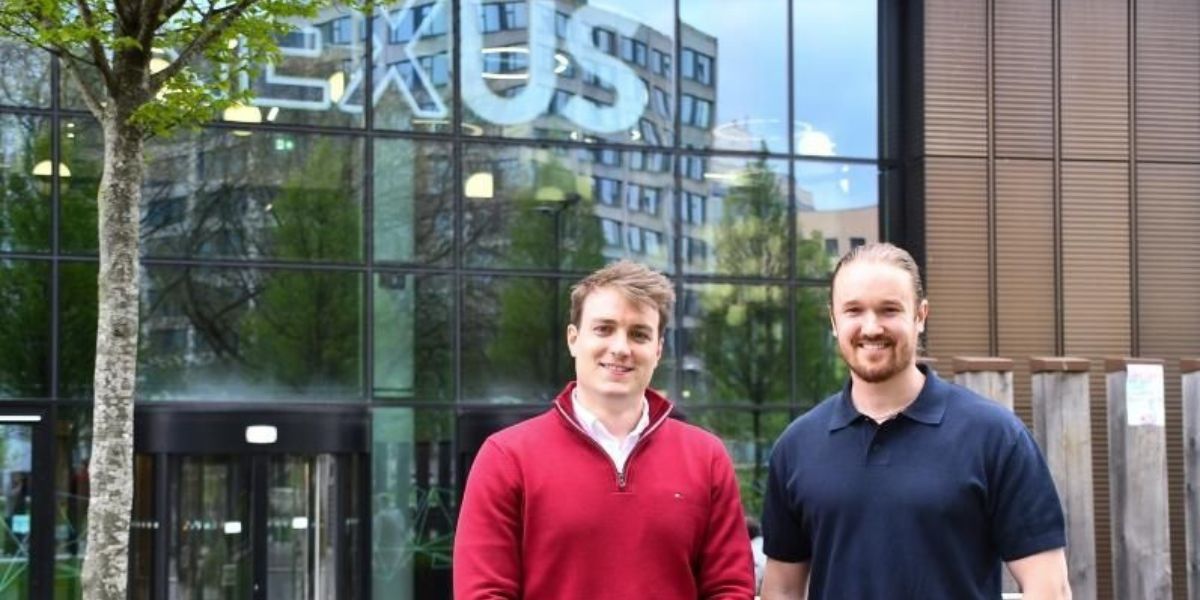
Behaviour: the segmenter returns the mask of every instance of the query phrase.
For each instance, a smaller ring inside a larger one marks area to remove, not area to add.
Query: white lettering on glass
[[[514,95],[498,95],[487,86],[484,70],[485,34],[480,28],[483,0],[464,0],[460,20],[462,51],[459,67],[465,104],[481,119],[503,126],[531,122],[547,112],[556,90],[555,3],[551,0],[527,0],[528,56],[526,85]],[[638,74],[621,60],[602,51],[592,43],[592,30],[598,26],[626,37],[634,37],[640,24],[636,21],[584,4],[568,18],[565,46],[579,67],[615,89],[615,102],[609,106],[599,105],[574,95],[563,106],[560,114],[586,130],[602,133],[627,131],[636,126],[649,101],[649,93]],[[448,10],[449,0],[435,0],[401,51],[414,77],[404,77],[395,64],[381,67],[370,99],[374,105],[393,84],[403,97],[414,117],[445,120],[451,113],[416,50],[443,12]],[[362,113],[362,104],[351,101],[365,82],[363,66],[360,61],[348,75],[348,79],[335,95],[331,79],[278,74],[275,63],[264,66],[264,82],[278,94],[291,88],[293,97],[277,97],[264,90],[255,97],[253,105],[322,112],[335,107],[344,113]],[[305,25],[280,46],[280,54],[286,58],[320,60],[326,48],[322,29]],[[398,12],[376,7],[375,17],[383,25],[384,39],[374,30],[372,64],[381,65],[388,31],[417,16],[413,6],[426,4],[425,0],[406,0]],[[352,37],[363,25],[361,15],[353,15],[349,24]],[[310,97],[315,89],[319,99],[297,99]],[[247,77],[242,77],[242,86],[250,85]],[[418,91],[427,101],[417,101]]]

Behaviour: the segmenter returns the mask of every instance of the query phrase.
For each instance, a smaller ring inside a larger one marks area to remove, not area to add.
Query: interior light
[[[486,199],[491,199],[494,195],[494,178],[491,172],[478,172],[469,176],[465,183],[465,195],[467,198]]]
[[[277,117],[279,113],[279,108],[280,107],[276,106],[271,107],[266,116],[266,120],[270,122],[274,122]]]
[[[263,119],[261,110],[257,107],[238,103],[230,106],[223,111],[223,119],[230,122],[249,123],[261,123]]]
[[[309,524],[308,518],[304,516],[297,517],[293,517],[291,525],[292,529],[297,530],[303,530],[308,528]]]
[[[271,425],[252,425],[245,428],[245,439],[247,443],[254,444],[272,444],[276,442],[278,438],[278,432],[276,427]]]
[[[345,74],[339,71],[330,76],[328,80],[330,98],[331,102],[336,103],[341,100],[345,93]]]
[[[48,177],[52,175],[52,162],[49,160],[44,160],[37,163],[33,168],[32,175],[39,176]],[[71,172],[65,163],[60,162],[58,166],[60,177],[71,177]]]
[[[152,57],[149,63],[150,74],[155,74],[167,68],[171,64],[167,60],[157,57]]]
[[[234,535],[242,533],[242,523],[239,521],[228,521],[224,523],[224,533],[228,535]]]

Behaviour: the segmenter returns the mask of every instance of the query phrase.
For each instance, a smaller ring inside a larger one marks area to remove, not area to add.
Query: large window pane
[[[603,4],[529,2],[523,0],[465,0],[462,4],[462,93],[466,118],[463,127],[467,133],[545,139],[604,140],[669,147],[674,141],[672,112],[674,40],[673,3],[669,0],[617,0]]]
[[[194,134],[183,133],[153,142],[146,147],[146,175],[142,190],[141,235],[143,254],[152,257],[196,257],[353,262],[362,256],[362,143],[361,138],[275,132],[247,132],[209,130]],[[101,132],[97,126],[85,121],[69,129],[64,143],[90,175],[72,183],[80,194],[63,198],[62,246],[65,252],[96,252],[95,198],[103,149]]]
[[[877,32],[877,0],[794,0],[793,12],[795,131],[795,151],[800,154],[831,156],[875,157],[878,153],[877,111],[878,105]]]
[[[51,161],[51,138],[48,120],[29,116],[0,114],[0,251],[33,252],[50,250],[50,194],[52,177],[59,177],[66,194],[70,181],[70,171],[65,162],[60,164],[56,174]],[[0,44],[0,56],[4,48]],[[5,75],[0,75],[1,83]]]
[[[382,600],[405,599],[418,600],[449,597],[451,553],[460,478],[467,474],[455,468],[454,435],[455,415],[453,411],[377,407],[372,410],[372,542],[371,565],[373,597]]]
[[[446,277],[393,273],[377,273],[374,294],[374,399],[417,400],[427,402],[452,402],[454,397],[451,348],[452,322],[455,301],[451,279]]]
[[[467,264],[483,267],[558,268],[566,270],[590,270],[602,264],[625,256],[661,270],[668,270],[672,239],[669,161],[657,153],[627,152],[598,148],[554,148],[477,146],[468,146],[465,170],[466,219],[464,237]]]
[[[828,396],[840,390],[847,376],[845,364],[840,357],[836,342],[832,335],[828,316],[829,288],[801,288],[796,291],[797,296],[795,333],[797,363],[794,367],[797,383],[797,400],[802,411],[809,409]]]
[[[681,250],[685,271],[697,273],[717,273],[762,277],[785,278],[788,274],[788,259],[786,249],[789,236],[787,162],[760,159],[686,156],[682,159],[684,175],[681,208],[684,223]]]
[[[375,140],[374,169],[374,260],[378,262],[447,265],[453,261],[454,198],[453,193],[454,175],[450,144],[433,142],[390,139]]]
[[[0,346],[0,398],[25,397],[45,397],[49,395],[50,323],[50,264],[41,262],[0,260],[0,340],[4,341]]]
[[[744,404],[749,407],[771,404],[786,404],[789,399],[788,316],[786,288],[779,286],[753,286],[733,284],[691,284],[684,287],[681,345],[684,363],[683,395],[688,404]]]
[[[552,398],[572,376],[573,368],[565,339],[569,298],[567,284],[548,279],[479,277],[466,280],[462,334],[464,400],[472,402],[519,403],[542,403]]]
[[[797,275],[804,277],[823,277],[830,272],[838,257],[853,248],[878,239],[879,225],[878,202],[878,169],[873,165],[857,165],[820,162],[798,161],[795,165],[798,224]]]
[[[361,275],[355,273],[307,271],[173,267],[150,267],[143,278],[138,392],[140,398],[157,399],[320,401],[358,400],[361,394]]]
[[[758,519],[762,513],[762,501],[766,489],[767,465],[770,451],[775,441],[793,418],[788,411],[774,410],[752,411],[710,410],[698,409],[689,414],[689,419],[721,437],[733,461],[740,486],[740,493],[746,516]]]
[[[98,269],[96,263],[62,263],[59,267],[59,291],[60,311],[59,320],[60,342],[58,350],[59,370],[59,396],[64,398],[81,399],[92,399],[97,325],[97,277]]]
[[[0,65],[4,65],[0,72],[0,105],[44,107],[50,105],[50,62],[49,55],[43,51],[9,40],[0,40]]]
[[[788,141],[787,42],[787,0],[743,0],[737,4],[736,18],[731,18],[729,2],[723,0],[681,0],[682,46],[679,67],[681,82],[680,112],[683,144],[689,147],[788,152]]]
[[[365,43],[366,21],[361,13],[341,7],[324,8],[312,21],[292,20],[294,30],[280,39],[280,58],[275,64],[262,65],[256,80],[242,82],[254,91],[255,96],[250,107],[225,111],[219,118],[233,122],[269,122],[337,126],[362,126],[364,121],[365,77]]]
[[[373,101],[376,107],[375,126],[379,128],[442,132],[451,130],[451,101],[456,70],[452,64],[451,2],[447,0],[422,0],[417,2],[393,2],[376,7],[373,29]]]

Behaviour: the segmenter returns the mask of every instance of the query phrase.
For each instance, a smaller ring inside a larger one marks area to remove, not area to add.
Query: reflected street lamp
[[[573,192],[565,193],[558,187],[545,186],[536,190],[535,197],[538,211],[549,216],[552,220],[553,234],[553,264],[555,272],[561,270],[561,254],[562,236],[561,215],[581,200],[580,194]],[[558,329],[561,308],[559,298],[559,280],[555,278],[552,284],[553,309],[550,314],[550,334],[554,341],[551,360],[551,380],[558,378],[559,356],[561,352],[562,336]]]

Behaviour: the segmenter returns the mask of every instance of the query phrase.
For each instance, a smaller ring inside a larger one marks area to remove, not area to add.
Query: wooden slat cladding
[[[996,252],[998,355],[1014,359],[1014,411],[1032,428],[1031,384],[1027,357],[1055,354],[1055,306],[1053,206],[1053,180],[1052,163],[1044,160],[998,160],[996,164]]]
[[[1130,352],[1129,231],[1128,163],[1080,163],[1067,161],[1062,164],[1062,242],[1065,354],[1096,359],[1108,356],[1126,355]],[[1102,361],[1096,360],[1091,375],[1093,455],[1098,575],[1098,588],[1102,597],[1111,597],[1112,584],[1111,561],[1111,529],[1107,450],[1106,380]]]
[[[1136,103],[1137,151],[1139,160],[1177,160],[1184,158],[1194,162],[1200,155],[1200,3],[1195,0],[1156,0],[1152,2],[1137,2],[1136,39]]]
[[[1128,127],[1127,0],[1063,0],[1061,4],[1061,96],[1062,152],[1065,159],[1123,159],[1129,156],[1129,136]]]
[[[1108,353],[1125,354],[1130,349],[1129,228],[1128,167],[1125,163],[1081,162],[1064,161],[1062,168],[1063,274],[1065,349],[1067,355],[1095,357]]]
[[[1186,590],[1186,539],[1183,525],[1185,501],[1181,390],[1177,358],[1200,355],[1200,312],[1195,309],[1200,293],[1200,172],[1200,165],[1140,163],[1137,183],[1138,213],[1139,336],[1141,355],[1165,359],[1166,417],[1169,487],[1173,587],[1178,590]]]
[[[984,0],[925,0],[924,60],[925,155],[975,157],[987,156],[987,106],[986,7]]]
[[[1052,3],[1046,0],[1006,0],[994,3],[994,77],[995,151],[998,157],[1050,158],[1053,151],[1053,55]]]
[[[946,360],[953,356],[986,356],[988,352],[989,326],[988,271],[988,228],[986,172],[986,161],[981,159],[926,158],[925,189],[926,282],[931,309],[927,340],[930,355]]]

